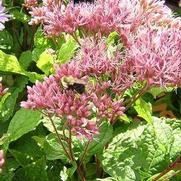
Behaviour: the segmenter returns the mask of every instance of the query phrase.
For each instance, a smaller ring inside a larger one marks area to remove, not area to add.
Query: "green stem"
[[[81,158],[80,159],[79,166],[80,168],[82,164],[86,154],[88,150],[88,147],[90,143],[90,139],[87,143],[84,151]]]
[[[157,176],[151,181],[157,181],[162,177],[168,173],[170,171],[176,168],[180,168],[181,162],[181,155],[179,155],[176,160],[172,163],[164,170]]]
[[[75,162],[74,154],[72,148],[72,132],[70,127],[69,130],[69,136],[68,143],[70,156],[73,162],[74,160]]]
[[[71,157],[67,151],[65,147],[59,134],[53,120],[52,119],[50,115],[48,115],[49,120],[50,120],[56,134],[59,142],[63,149],[65,153],[70,160],[72,160]]]
[[[80,47],[81,45],[81,44],[78,39],[76,35],[75,34],[71,34],[71,35],[74,39],[79,45]]]

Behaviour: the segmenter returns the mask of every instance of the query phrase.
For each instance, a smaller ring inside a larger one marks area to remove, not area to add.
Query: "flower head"
[[[92,40],[86,39],[83,43],[81,48],[81,52],[79,57],[77,57],[80,63],[80,68],[84,75],[90,75],[99,77],[100,76],[104,74],[109,74],[114,71],[118,64],[121,58],[121,56],[119,52],[117,51],[114,52],[115,55],[111,57],[108,56],[108,48],[105,41],[103,40],[100,41],[96,43],[96,42]]]
[[[56,69],[55,74],[45,78],[43,82],[38,82],[32,87],[27,87],[28,95],[28,100],[21,103],[22,107],[30,109],[38,109],[43,111],[47,115],[53,116],[54,115],[66,120],[69,126],[76,136],[81,137],[79,136],[85,137],[92,140],[93,136],[98,133],[97,123],[106,118],[111,121],[115,119],[119,116],[123,114],[124,108],[122,105],[122,100],[119,100],[119,96],[115,94],[114,100],[109,93],[104,94],[108,89],[112,90],[111,75],[119,65],[120,57],[116,54],[111,57],[108,56],[107,47],[104,41],[97,42],[96,47],[94,41],[87,41],[87,44],[85,44],[74,59],[60,66],[56,65],[55,68]],[[79,92],[74,87],[82,85],[85,87],[83,91]],[[96,119],[94,122],[93,120],[96,114]],[[69,78],[72,81],[67,82]],[[74,82],[75,79],[78,83]],[[106,81],[110,79],[110,82]]]
[[[163,28],[156,29],[150,28],[140,30],[134,42],[131,46],[127,53],[128,62],[132,63],[135,72],[138,79],[142,81],[146,80],[150,85],[163,86],[175,86],[180,84],[181,56],[181,32],[178,30],[170,28],[171,29]]]
[[[120,32],[121,36],[123,31],[127,31],[131,33],[135,33],[139,27],[147,25],[149,26],[156,25],[160,26],[161,24],[166,26],[166,21],[169,25],[178,26],[178,21],[172,24],[173,16],[171,10],[165,6],[163,1],[153,0],[98,0],[91,4],[83,2],[83,3],[74,4],[71,2],[66,6],[58,4],[54,1],[51,0],[43,2],[43,6],[39,6],[38,8],[32,8],[32,17],[31,23],[40,23],[40,21],[36,21],[40,16],[44,19],[43,23],[45,33],[50,36],[59,36],[63,32],[71,34],[75,33],[77,29],[83,30],[86,35],[107,35],[114,31]],[[43,9],[44,13],[40,13]]]
[[[6,8],[2,6],[2,1],[0,1],[0,31],[1,31],[5,28],[4,23],[9,20],[10,15],[7,14],[5,9]]]

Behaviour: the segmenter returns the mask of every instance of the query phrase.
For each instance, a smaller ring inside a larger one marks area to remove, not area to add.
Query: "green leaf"
[[[166,88],[157,87],[154,87],[148,91],[153,95],[154,99],[155,98],[162,93],[166,92],[170,92],[175,88],[170,87]]]
[[[103,168],[108,174],[116,179],[121,180],[127,181],[146,180],[150,178],[157,173],[159,173],[167,167],[179,154],[179,150],[181,150],[180,140],[181,140],[181,120],[177,120],[177,124],[173,125],[174,123],[171,125],[172,120],[168,120],[156,118],[153,118],[153,124],[133,123],[125,129],[121,129],[121,133],[116,136],[113,139],[106,150],[104,150],[103,155],[99,157],[102,161]],[[176,149],[178,151],[173,151]]]
[[[78,45],[76,41],[71,37],[69,37],[67,41],[63,44],[59,50],[58,54],[58,58],[59,62],[63,64],[64,63],[72,58],[75,52],[75,51],[78,47]]]
[[[6,30],[2,30],[4,31],[0,31],[0,49],[5,50],[10,50],[13,46],[13,40],[12,35]]]
[[[17,9],[12,9],[11,12],[12,18],[19,21],[23,23],[27,23],[30,19],[30,17],[21,11],[20,11]]]
[[[27,69],[30,65],[32,61],[32,55],[31,51],[24,51],[26,52],[22,52],[21,56],[20,54],[19,62],[22,67],[26,70],[27,70]]]
[[[36,127],[40,122],[41,117],[41,113],[38,111],[34,111],[21,108],[20,110],[16,112],[16,113],[12,119],[9,125],[7,133],[10,135],[9,138],[9,142],[15,141],[23,135],[35,129]]]
[[[77,168],[76,162],[75,164],[74,162],[72,167],[67,169],[64,165],[63,170],[61,170],[60,175],[62,181],[68,181],[69,179],[67,178],[70,178],[71,180],[72,175],[73,175]]]
[[[7,93],[1,97],[0,100],[0,113],[6,100],[11,94],[9,93]]]
[[[94,180],[96,177],[96,171],[97,173],[96,167],[96,163],[90,163],[86,164],[86,176],[87,180]]]
[[[35,82],[38,79],[42,79],[42,75],[40,75],[34,72],[28,72],[23,69],[19,63],[16,57],[12,55],[6,54],[0,50],[0,71],[5,72],[15,73],[23,75],[29,77],[29,78],[31,82]]]
[[[115,32],[110,33],[106,41],[108,45],[114,44],[117,38],[118,40],[119,38],[119,34],[118,33],[114,31]]]
[[[15,173],[15,177],[12,179],[15,181],[48,181],[48,178],[46,170],[46,161],[44,157],[42,158],[37,161],[30,164],[23,168],[17,169],[19,170]]]
[[[151,104],[146,102],[142,99],[141,98],[136,101],[136,105],[134,107],[138,114],[138,116],[144,119],[149,123],[152,123],[152,114],[151,116],[152,109]]]
[[[60,173],[63,168],[63,164],[59,161],[61,160],[56,160],[58,161],[47,161],[47,172],[49,180],[50,181],[50,180],[53,181],[60,181]]]
[[[53,56],[49,53],[47,52],[49,51],[44,51],[40,56],[38,61],[37,62],[37,67],[41,70],[47,75],[48,75],[52,72],[53,66]]]
[[[41,120],[43,124],[51,133],[55,133],[54,127],[53,126],[51,122],[47,116],[43,116],[43,119]],[[56,129],[57,127],[57,131],[60,133],[62,133],[62,131],[61,131],[63,127],[64,123],[65,122],[61,119],[63,118],[55,117],[55,116],[51,118],[53,119]]]
[[[115,179],[111,177],[109,177],[101,179],[97,178],[96,181],[120,181],[117,179]]]
[[[3,169],[3,171],[0,175],[0,180],[3,181],[12,181],[13,179],[15,170],[20,166],[19,164],[14,158],[10,157],[11,158],[6,158],[6,163]]]
[[[49,160],[53,160],[60,159],[66,162],[67,160],[66,156],[65,155],[64,151],[62,147],[58,142],[57,139],[54,134],[50,133],[52,134],[50,134],[46,137],[46,141],[44,143],[44,151],[46,155],[46,158]]]
[[[91,143],[88,148],[88,152],[87,155],[90,156],[94,155],[95,154],[101,153],[105,145],[109,142],[112,137],[113,131],[113,129],[111,125],[108,121],[103,121],[103,122],[100,126],[99,131],[99,135],[95,137],[93,141]]]
[[[120,119],[118,120],[122,121],[126,123],[128,123],[132,122],[132,119],[125,114],[124,114],[118,118]]]
[[[41,28],[39,27],[34,37],[34,45],[35,47],[32,53],[32,58],[36,63],[42,53],[48,48],[53,48],[54,50],[55,46],[52,40],[52,39],[45,37]]]
[[[0,71],[4,72],[8,72],[17,73],[24,75],[24,71],[20,65],[16,57],[12,55],[5,54],[4,52],[0,50]]]
[[[17,99],[19,95],[24,89],[28,81],[26,80],[28,79],[22,76],[18,77],[17,77],[14,83],[13,87],[8,90],[8,94],[12,94],[11,95],[7,97],[4,101],[2,105],[0,105],[0,120],[4,122],[10,119],[14,112],[14,111],[16,104]]]
[[[32,133],[31,133],[23,136],[15,142],[11,143],[10,148],[8,150],[11,154],[22,167],[24,167],[29,164],[35,161],[36,161],[42,157],[44,153],[43,152],[43,151],[38,145],[35,140],[31,138]]]

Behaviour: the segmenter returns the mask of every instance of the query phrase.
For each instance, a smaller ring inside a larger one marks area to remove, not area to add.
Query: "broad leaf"
[[[174,125],[175,120],[168,120],[153,118],[153,124],[133,123],[126,129],[122,129],[122,131],[116,136],[114,138],[102,155],[101,159],[104,170],[110,175],[116,179],[125,181],[146,180],[165,169],[169,164],[170,162],[175,160],[181,149],[181,145],[179,140],[181,140],[181,121],[177,119],[177,124]]]
[[[12,55],[6,54],[0,50],[0,71],[5,72],[20,74],[26,76],[30,79],[31,82],[35,82],[38,79],[42,79],[42,75],[40,75],[34,72],[28,72],[23,69],[19,63],[16,57]]]
[[[54,44],[52,40],[53,39],[47,38],[43,35],[43,32],[41,28],[38,28],[38,29],[34,37],[34,45],[35,47],[33,51],[32,52],[32,58],[36,63],[42,53],[48,48],[54,48]]]
[[[139,117],[141,117],[147,121],[148,123],[152,123],[151,107],[150,103],[145,102],[144,100],[140,98],[140,100],[139,98],[136,102],[136,105],[134,107],[137,112]]]
[[[24,69],[27,70],[27,69],[30,65],[32,61],[32,55],[31,51],[24,51],[26,52],[22,52],[21,56],[20,54],[19,62]]]
[[[47,75],[48,75],[52,72],[53,66],[53,56],[49,53],[47,52],[49,51],[44,51],[40,56],[38,61],[37,62],[37,67],[41,70]]]
[[[41,120],[43,124],[50,132],[55,133],[54,127],[53,126],[51,122],[48,117],[44,116],[43,115],[43,119]],[[54,123],[56,128],[58,129],[56,130],[60,133],[62,133],[62,130],[64,123],[61,118],[56,117],[52,117]]]
[[[60,63],[64,63],[72,58],[75,52],[75,51],[78,47],[78,45],[76,41],[71,37],[68,38],[68,39],[61,47],[58,54],[58,59]]]
[[[52,134],[50,134],[46,137],[46,141],[44,143],[44,151],[46,155],[46,158],[49,160],[53,160],[60,159],[64,161],[68,160],[67,159],[65,155],[64,151],[62,147],[58,142],[57,139],[54,134],[50,133]]]
[[[21,108],[20,110],[16,112],[16,113],[12,119],[9,125],[7,133],[11,136],[9,136],[9,142],[14,141],[21,137],[23,135],[35,129],[36,127],[40,122],[41,117],[41,113],[37,111],[28,110]]]
[[[31,133],[23,136],[15,142],[13,142],[10,146],[9,151],[11,154],[22,167],[24,167],[29,164],[36,161],[41,158],[44,154],[42,149],[40,148],[36,142],[31,136],[32,135]]]
[[[101,153],[105,145],[109,142],[112,137],[113,131],[113,129],[111,125],[108,121],[104,121],[101,125],[99,129],[99,134],[95,137],[93,143],[92,141],[88,148],[88,152],[87,155],[90,156],[94,155],[95,154]]]
[[[6,163],[3,169],[3,171],[0,175],[0,180],[3,181],[12,181],[13,179],[15,170],[20,166],[19,164],[14,158],[10,157],[11,158],[6,158]]]
[[[24,72],[24,71],[20,65],[16,57],[15,56],[6,54],[0,50],[0,71],[5,72],[19,73],[20,74],[25,75]]]
[[[2,30],[4,31],[0,31],[0,49],[5,50],[10,50],[13,46],[13,40],[12,35],[6,30]]]
[[[75,162],[72,167],[67,169],[65,166],[63,168],[60,173],[61,181],[68,181],[69,179],[73,180],[71,179],[73,175],[77,168],[77,166]]]
[[[13,87],[8,90],[8,96],[9,94],[11,95],[7,97],[3,102],[3,104],[0,104],[0,119],[1,121],[5,121],[9,120],[12,116],[13,115],[16,104],[17,99],[19,95],[24,89],[28,81],[26,80],[28,79],[23,76],[17,78],[16,79],[14,83]]]
[[[174,88],[170,87],[164,88],[157,87],[154,87],[148,91],[153,95],[154,99],[155,98],[162,93],[169,92],[173,91]]]
[[[46,161],[44,157],[42,158],[37,161],[30,164],[23,168],[19,169],[18,170],[15,174],[14,178],[12,179],[15,181],[38,181],[36,180],[41,181],[48,181],[48,178],[46,170]]]

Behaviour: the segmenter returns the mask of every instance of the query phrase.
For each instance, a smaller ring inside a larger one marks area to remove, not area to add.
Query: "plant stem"
[[[78,165],[77,170],[78,173],[81,178],[82,181],[86,181],[85,177],[84,176],[84,170],[82,166],[82,164],[88,149],[89,143],[90,145],[90,139],[87,143],[87,144],[81,158],[80,157],[80,162],[76,165]],[[82,170],[81,168],[82,167]]]
[[[86,145],[85,149],[83,153],[79,163],[79,167],[81,167],[82,164],[85,156],[87,152],[89,144],[90,144],[90,140],[89,140]]]
[[[73,162],[74,160],[75,162],[74,154],[72,148],[72,132],[70,127],[69,130],[69,136],[68,143],[70,156]]]
[[[170,171],[176,168],[180,168],[181,166],[181,155],[179,155],[176,160],[172,163],[164,170],[157,176],[151,181],[157,181],[162,177],[168,173]]]
[[[80,47],[81,45],[81,44],[78,39],[76,35],[75,34],[71,34],[71,35],[74,39],[79,45]]]
[[[80,167],[77,167],[77,172],[81,180],[82,181],[86,181],[85,177],[83,173],[83,172]]]
[[[100,161],[95,154],[96,169],[96,175],[98,178],[102,178],[103,170],[101,167]]]
[[[49,120],[50,120],[56,134],[59,142],[63,149],[65,153],[70,160],[72,160],[71,157],[67,151],[64,145],[58,132],[53,120],[52,119],[50,115],[48,115]]]

